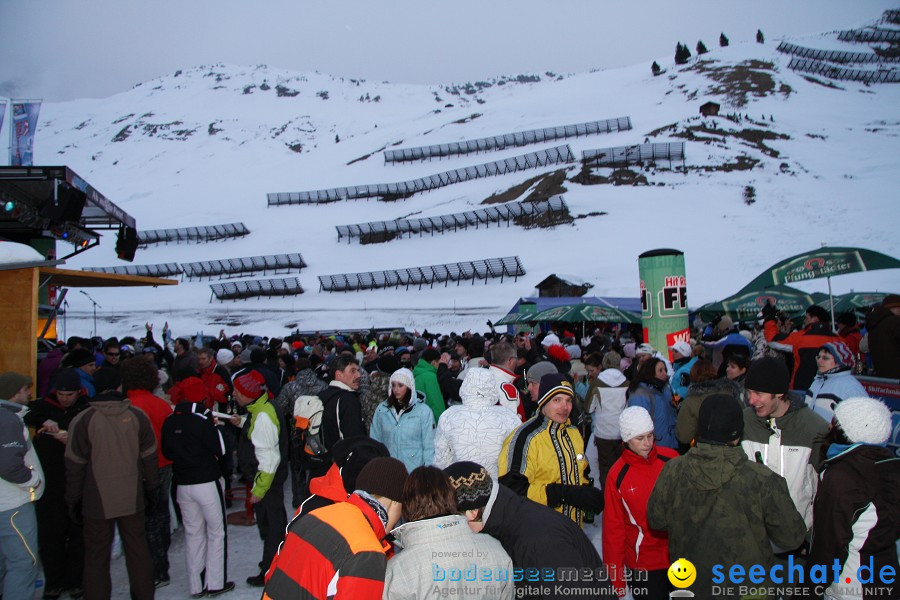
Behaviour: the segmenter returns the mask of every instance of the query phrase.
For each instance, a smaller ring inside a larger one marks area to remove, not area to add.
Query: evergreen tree
[[[698,56],[709,52],[709,51],[705,45],[702,41],[703,40],[699,40],[696,45],[696,49]]]
[[[728,37],[726,37],[724,33],[721,33],[720,36],[719,41],[720,47],[726,47],[729,45],[729,41]]]
[[[656,61],[654,61],[651,66],[652,72],[654,76],[655,76],[659,75],[661,71],[660,67]]]
[[[675,62],[677,64],[686,64],[688,60],[691,56],[690,52],[686,45],[684,45],[679,42],[676,47]]]
[[[762,44],[766,41],[763,34],[761,30],[758,29],[756,36],[756,39],[757,43]]]

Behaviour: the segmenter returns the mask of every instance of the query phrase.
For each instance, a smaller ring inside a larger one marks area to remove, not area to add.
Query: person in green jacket
[[[669,559],[685,558],[695,566],[696,578],[689,590],[699,599],[737,598],[741,594],[738,585],[730,582],[727,575],[733,565],[741,565],[747,574],[751,565],[761,565],[767,575],[776,561],[771,543],[784,548],[797,548],[803,541],[807,529],[789,494],[785,480],[765,466],[749,460],[739,444],[745,426],[741,408],[730,394],[712,394],[704,399],[699,412],[696,443],[685,455],[669,460],[659,475],[648,502],[647,518],[650,528],[668,532]],[[713,568],[718,565],[726,578],[716,585]],[[753,588],[767,588],[775,585],[764,576],[764,583],[748,585]]]
[[[424,393],[426,398],[425,403],[433,411],[435,424],[436,423],[446,407],[437,377],[437,369],[440,357],[439,351],[433,348],[426,348],[421,354],[419,359],[413,370],[416,389]]]

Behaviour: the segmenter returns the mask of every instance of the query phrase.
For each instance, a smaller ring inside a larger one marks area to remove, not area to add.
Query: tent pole
[[[829,304],[831,319],[832,331],[836,333],[836,328],[834,312],[834,305],[831,284],[830,277],[827,277],[828,288],[829,296]]]

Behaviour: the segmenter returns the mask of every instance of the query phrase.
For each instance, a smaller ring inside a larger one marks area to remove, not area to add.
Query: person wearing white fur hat
[[[830,575],[836,561],[842,570],[837,578],[829,576],[829,582],[835,581],[825,591],[826,597],[844,600],[878,597],[898,597],[898,585],[895,578],[898,561],[896,542],[900,520],[900,461],[886,446],[892,431],[892,413],[880,400],[863,397],[845,399],[835,406],[831,429],[825,439],[825,466],[813,506],[813,527],[812,544],[807,564],[808,569],[821,564]],[[861,584],[857,569],[861,566],[872,571],[863,573],[870,583]],[[881,575],[886,566],[892,581],[886,584]]]
[[[645,408],[636,406],[625,408],[620,415],[618,421],[621,438],[625,446],[622,454],[609,471],[604,486],[605,497],[602,527],[603,559],[607,565],[617,594],[621,597],[626,595],[625,566],[633,572],[637,569],[647,572],[647,577],[639,586],[647,593],[639,594],[637,590],[630,590],[635,598],[667,598],[670,590],[667,579],[667,570],[670,564],[667,537],[664,533],[652,530],[647,523],[647,506],[650,494],[663,467],[667,461],[678,456],[677,451],[655,444],[654,422]]]
[[[389,383],[388,399],[380,403],[375,410],[369,434],[371,438],[384,444],[388,449],[391,456],[403,462],[409,472],[422,465],[432,465],[434,458],[434,423],[433,412],[425,402],[425,394],[417,392],[413,372],[406,368],[400,368],[391,375]]]

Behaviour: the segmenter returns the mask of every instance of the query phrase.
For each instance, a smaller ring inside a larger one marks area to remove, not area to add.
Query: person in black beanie
[[[816,491],[819,471],[822,465],[820,448],[824,437],[828,430],[828,423],[819,415],[807,406],[802,395],[789,392],[790,374],[782,360],[772,357],[765,357],[752,362],[747,373],[745,385],[749,406],[744,409],[744,433],[741,444],[749,460],[764,464],[785,479],[796,508],[804,518],[808,530],[812,525],[812,506]]]
[[[536,415],[511,432],[504,442],[498,457],[499,482],[521,495],[557,510],[581,526],[586,512],[597,514],[603,511],[603,495],[588,475],[589,468],[584,452],[584,441],[578,429],[569,419],[575,396],[574,387],[564,374],[552,373],[543,376],[539,387],[540,395]]]
[[[554,510],[518,495],[507,487],[494,481],[483,466],[467,460],[452,464],[444,469],[456,491],[457,508],[465,516],[473,532],[487,534],[497,539],[509,555],[516,569],[535,569],[544,574],[548,568],[558,575],[561,570],[586,569],[598,574],[603,567],[599,554],[589,539],[575,522]],[[557,576],[555,581],[545,589],[523,580],[516,583],[516,598],[596,598],[613,600],[617,598],[609,581],[569,581]]]
[[[309,486],[310,495],[300,504],[294,518],[295,520],[314,510],[343,500],[357,488],[357,478],[362,469],[373,459],[390,456],[388,449],[382,443],[365,436],[354,436],[339,441],[333,446],[331,454],[333,462],[326,474],[311,480]]]
[[[44,470],[45,488],[43,495],[35,504],[38,525],[38,544],[45,575],[44,599],[51,600],[60,597],[65,589],[74,599],[83,595],[82,581],[84,557],[83,534],[81,524],[75,522],[69,517],[65,501],[65,452],[70,424],[79,413],[88,408],[88,402],[79,377],[74,368],[63,368],[56,373],[53,383],[53,389],[45,398],[29,403],[29,409],[23,419],[26,425],[34,429],[33,446]]]
[[[651,528],[668,532],[669,558],[684,558],[693,563],[697,577],[690,590],[696,598],[707,599],[734,596],[733,592],[714,590],[711,570],[715,564],[742,565],[747,573],[751,565],[762,565],[767,574],[776,561],[771,544],[794,549],[803,543],[806,528],[790,497],[785,480],[764,466],[749,460],[738,444],[744,425],[740,407],[729,394],[713,394],[706,398],[700,408],[696,445],[684,455],[668,461],[657,479],[647,505],[647,519]]]
[[[716,398],[713,405],[704,411],[702,404],[699,412],[696,439],[698,443],[722,444],[732,446],[736,446],[740,440],[744,430],[744,423],[741,406],[729,394],[715,394],[709,397]],[[729,398],[731,402],[723,402],[722,397]]]

